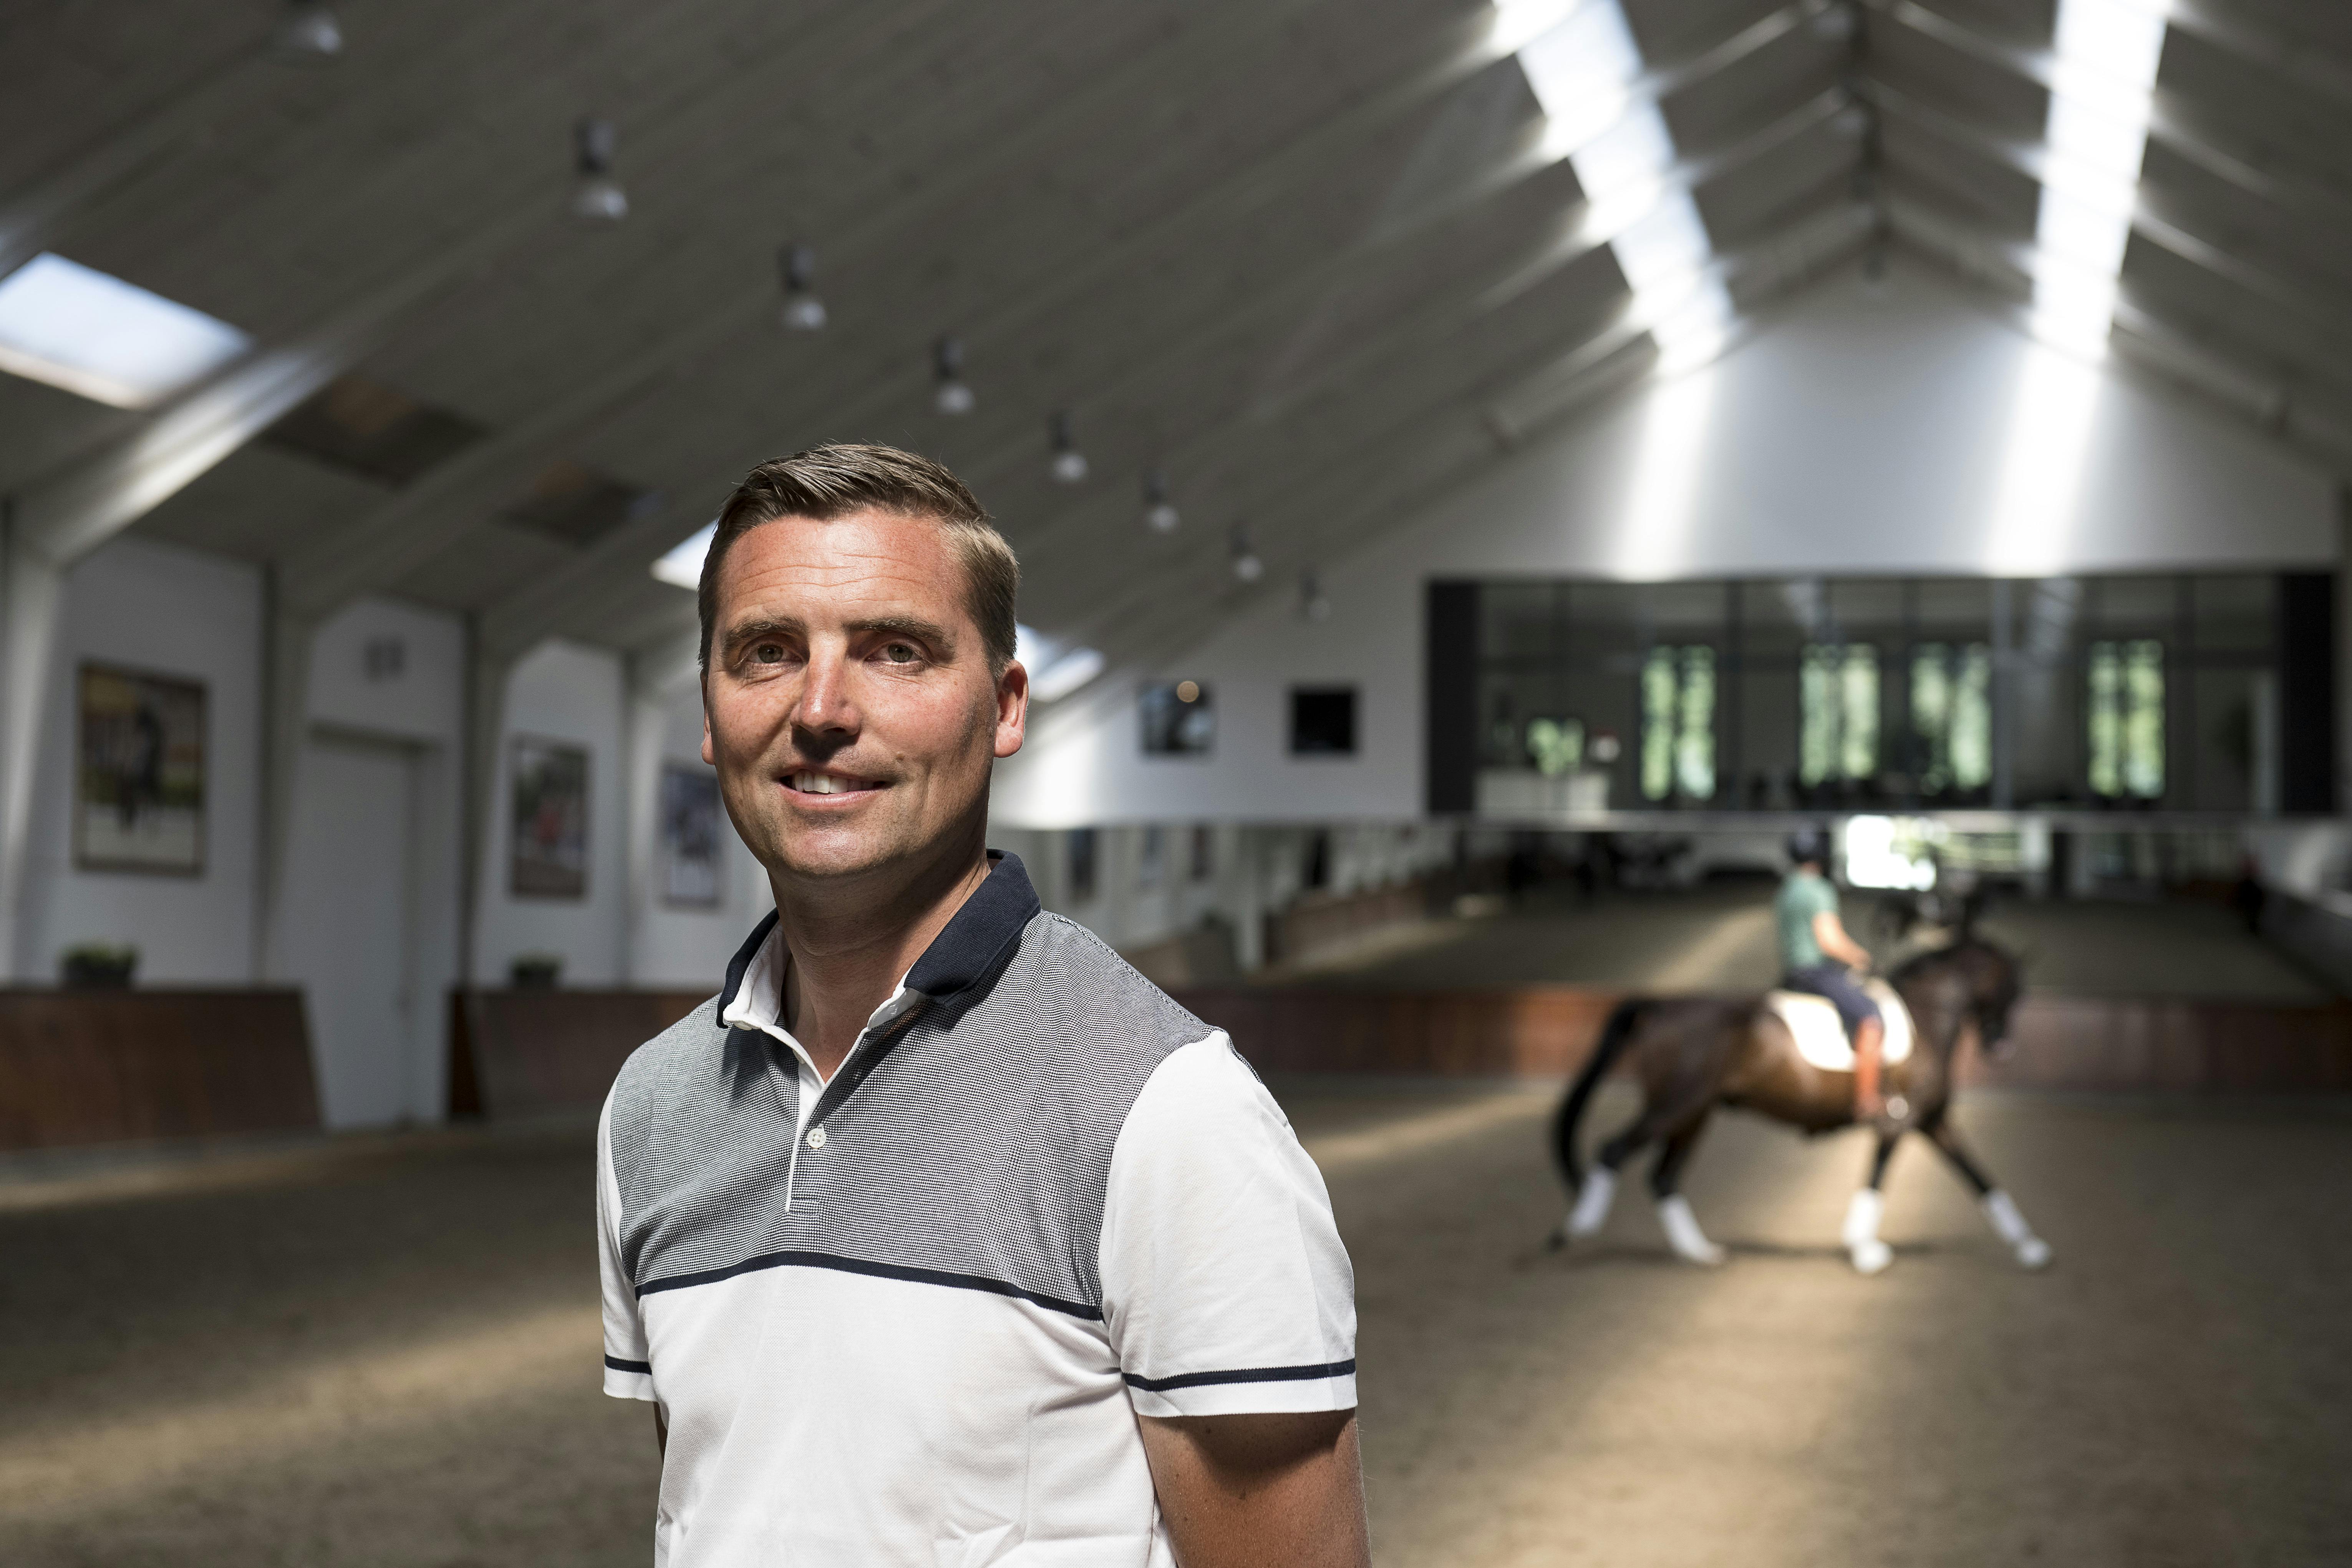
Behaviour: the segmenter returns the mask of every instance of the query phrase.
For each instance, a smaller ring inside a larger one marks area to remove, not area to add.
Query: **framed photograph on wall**
[[[511,742],[512,810],[510,852],[510,892],[519,898],[583,899],[587,891],[589,753],[584,748],[563,742],[518,736]]]
[[[79,669],[77,776],[73,816],[73,857],[79,868],[195,876],[205,869],[206,774],[206,689],[201,681],[88,663]]]
[[[660,783],[660,883],[664,903],[685,908],[716,908],[723,901],[722,859],[726,828],[718,781],[713,769],[701,763],[665,762]]]

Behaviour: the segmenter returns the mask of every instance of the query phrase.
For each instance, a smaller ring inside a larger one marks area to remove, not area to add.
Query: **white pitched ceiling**
[[[1499,445],[1646,367],[1655,352],[1602,222],[1483,0],[1139,0],[1129,5],[687,0],[667,5],[352,2],[339,60],[301,67],[268,52],[276,4],[142,5],[136,20],[60,0],[24,0],[0,16],[0,252],[32,239],[284,346],[383,300],[349,369],[479,432],[399,487],[261,443],[236,452],[139,521],[142,530],[277,562],[289,603],[313,613],[372,589],[478,610],[493,646],[555,632],[630,647],[670,635],[690,606],[646,565],[697,526],[748,463],[827,437],[894,439],[937,454],[970,477],[1024,554],[1027,620],[1124,658],[1185,635],[1247,594],[1294,592],[1298,573],[1495,459]],[[1743,307],[1873,243],[1925,250],[2022,300],[2038,276],[2055,13],[2046,0],[1622,0],[1640,73],[1613,79],[1658,112],[1673,160],[1648,174],[1693,202],[1708,246],[1704,281]],[[2342,465],[2352,456],[2352,31],[2333,9],[2273,0],[2175,0],[2147,105],[2146,161],[2116,282],[2116,349],[2203,385]],[[30,492],[136,428],[139,416],[0,377],[0,489]],[[591,228],[567,216],[573,121],[590,111],[614,120],[629,218]],[[610,480],[604,531],[525,526],[552,472]],[[824,332],[781,331],[775,254],[791,240],[815,247]],[[930,411],[929,352],[942,331],[962,337],[978,409],[958,421]],[[1048,477],[1047,415],[1067,408],[1093,477],[1074,488]],[[1143,527],[1140,475],[1163,468],[1185,522],[1167,537]],[[1226,530],[1242,521],[1272,570],[1255,589],[1231,576]]]

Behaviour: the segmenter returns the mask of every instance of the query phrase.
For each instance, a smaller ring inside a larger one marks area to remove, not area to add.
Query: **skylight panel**
[[[1108,662],[1099,651],[1047,636],[1026,625],[1017,626],[1016,658],[1029,673],[1032,699],[1047,704],[1073,693],[1100,674]]]
[[[2092,359],[2103,355],[2114,314],[2119,273],[2128,240],[2167,25],[2164,0],[2060,0],[2055,28],[2042,190],[2037,219],[2032,326],[2037,337]]]
[[[714,520],[657,558],[651,565],[651,574],[658,580],[691,591],[698,589],[703,564],[715,535],[718,521]]]
[[[1735,314],[1727,292],[1709,270],[1714,252],[1690,192],[1669,183],[1677,159],[1670,130],[1656,104],[1633,90],[1645,68],[1617,0],[1581,0],[1559,22],[1520,45],[1517,58],[1532,91],[1547,115],[1546,145],[1569,159],[1587,198],[1589,232],[1606,236],[1634,295],[1633,319],[1650,330],[1668,374],[1704,362],[1721,349]],[[1514,27],[1537,0],[1512,0],[1500,13],[1501,25]]]
[[[0,282],[0,369],[115,406],[138,409],[159,404],[248,351],[248,335],[206,314],[55,254],[44,252]]]

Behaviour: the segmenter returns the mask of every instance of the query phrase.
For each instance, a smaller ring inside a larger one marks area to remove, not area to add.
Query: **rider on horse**
[[[1825,874],[1829,857],[1829,836],[1820,828],[1804,827],[1790,836],[1786,847],[1794,866],[1782,883],[1774,906],[1786,989],[1822,995],[1834,1005],[1853,1044],[1855,1060],[1855,1116],[1858,1121],[1874,1121],[1882,1115],[1881,1052],[1885,1030],[1878,1006],[1864,991],[1860,978],[1871,967],[1871,955],[1847,933],[1839,916],[1840,896]]]

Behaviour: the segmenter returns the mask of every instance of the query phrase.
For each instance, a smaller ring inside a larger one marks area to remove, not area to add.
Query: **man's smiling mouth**
[[[807,771],[788,774],[786,786],[795,793],[825,795],[877,791],[887,787],[882,781],[861,779]]]

